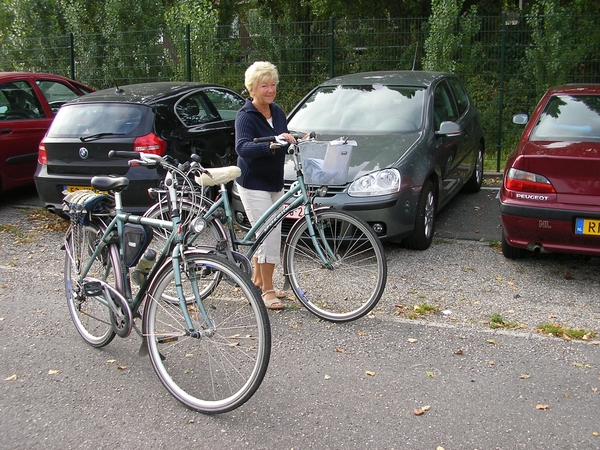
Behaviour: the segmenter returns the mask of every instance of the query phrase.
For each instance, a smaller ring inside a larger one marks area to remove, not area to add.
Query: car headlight
[[[364,197],[384,195],[400,191],[401,177],[400,172],[396,169],[392,168],[388,168],[360,177],[352,182],[348,189],[348,195],[354,197]]]

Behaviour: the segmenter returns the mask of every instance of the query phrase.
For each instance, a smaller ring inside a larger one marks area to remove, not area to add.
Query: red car
[[[528,251],[539,252],[561,252],[600,256],[600,84],[574,84],[551,88],[540,100],[530,120],[523,114],[516,115],[513,119],[514,124],[527,124],[518,145],[510,155],[505,168],[503,185],[499,194],[501,216],[503,229],[502,240],[502,250],[505,257],[515,259],[524,256]]]
[[[70,79],[52,74],[17,72],[0,72],[0,192],[34,183],[33,176],[37,166],[38,146],[44,136],[60,106],[68,100],[95,91],[93,89]]]

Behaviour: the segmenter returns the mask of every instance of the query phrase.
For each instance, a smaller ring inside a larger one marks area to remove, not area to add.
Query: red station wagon
[[[499,195],[501,216],[503,229],[502,250],[505,257],[514,259],[524,256],[528,251],[539,252],[558,252],[595,255],[600,256],[600,84],[582,84],[578,85],[566,85],[552,88],[543,96],[530,119],[524,114],[515,115],[513,122],[526,125],[518,146],[509,156],[504,173],[504,181]]]
[[[59,108],[68,100],[94,91],[93,89],[68,78],[52,74],[20,72],[0,72],[0,192],[34,183],[33,176],[37,166],[38,147]]]

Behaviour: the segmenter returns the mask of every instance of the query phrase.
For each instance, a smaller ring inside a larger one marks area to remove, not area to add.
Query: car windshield
[[[368,85],[328,86],[319,88],[310,95],[289,121],[289,129],[298,132],[314,131],[318,133],[331,134],[383,134],[406,133],[418,131],[422,127],[425,89],[421,87],[410,87],[388,86],[377,84]]]
[[[530,141],[567,141],[600,142],[600,95],[556,95],[550,99],[531,134]]]
[[[149,133],[152,129],[153,112],[149,108],[142,105],[122,103],[88,103],[68,105],[60,109],[48,132],[48,137],[75,137],[86,141],[92,136],[100,137],[117,136],[141,136]]]

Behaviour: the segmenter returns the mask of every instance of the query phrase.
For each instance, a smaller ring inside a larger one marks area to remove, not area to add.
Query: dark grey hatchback
[[[144,211],[154,202],[148,194],[148,188],[157,187],[162,176],[156,171],[137,166],[130,167],[125,159],[108,159],[109,150],[125,150],[169,155],[181,162],[188,160],[191,154],[198,154],[205,168],[236,164],[234,133],[235,115],[245,100],[231,89],[219,85],[191,82],[153,82],[107,89],[70,101],[61,108],[39,147],[38,164],[34,179],[41,199],[48,209],[61,213],[63,192],[90,188],[90,178],[99,174],[126,176],[130,179],[130,187],[122,194],[126,211],[138,213]]]
[[[329,141],[344,136],[356,141],[358,145],[352,150],[348,173],[345,183],[328,187],[326,194],[315,201],[320,205],[348,211],[364,219],[384,241],[399,242],[409,248],[423,250],[429,247],[433,239],[436,214],[461,190],[476,192],[481,186],[483,169],[484,141],[479,114],[460,79],[452,73],[417,71],[391,71],[358,73],[333,78],[317,86],[300,101],[288,116],[288,129],[300,135],[315,131],[319,140]],[[248,225],[234,186],[233,193],[235,218],[243,227]],[[296,179],[292,163],[287,161],[285,178],[287,187]],[[285,220],[284,226],[290,226],[294,217]]]

